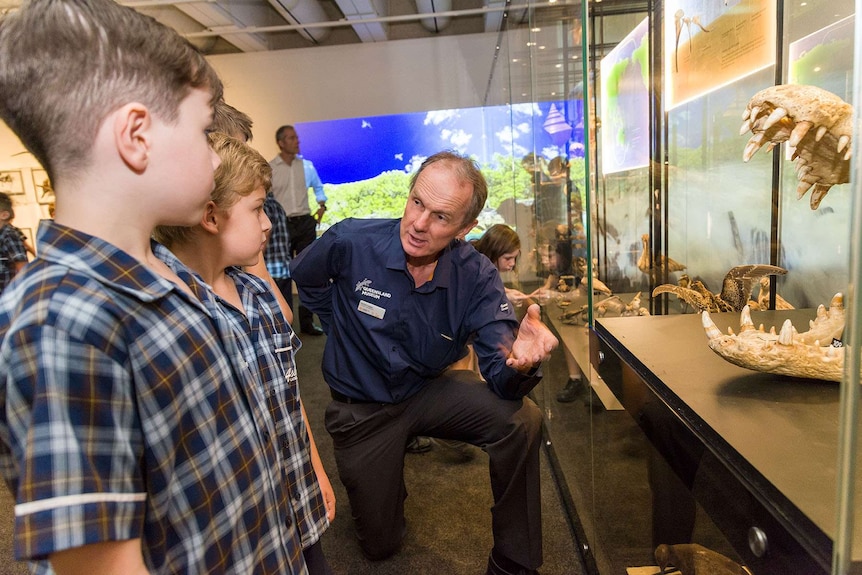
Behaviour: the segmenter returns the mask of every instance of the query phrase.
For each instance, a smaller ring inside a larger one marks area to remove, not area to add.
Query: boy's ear
[[[204,230],[212,234],[218,234],[219,230],[219,215],[217,207],[213,201],[209,201],[206,205],[200,224]]]
[[[150,128],[152,124],[152,117],[149,110],[145,105],[135,102],[124,105],[114,113],[114,137],[118,152],[125,163],[137,173],[141,173],[147,168],[151,141]]]

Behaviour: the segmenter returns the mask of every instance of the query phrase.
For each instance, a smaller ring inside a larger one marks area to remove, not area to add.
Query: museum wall
[[[255,139],[253,144],[267,159],[278,152],[272,136],[279,125],[289,123],[481,106],[492,63],[496,34],[476,34],[441,38],[406,40],[377,43],[215,56],[210,59],[225,82],[227,101],[251,115],[255,122]],[[343,146],[350,152],[350,142],[333,142],[333,146]]]

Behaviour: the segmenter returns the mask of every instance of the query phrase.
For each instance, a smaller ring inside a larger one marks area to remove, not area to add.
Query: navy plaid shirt
[[[283,316],[269,284],[258,278],[233,267],[225,271],[233,279],[243,305],[242,312],[207,288],[202,290],[203,280],[191,281],[186,267],[176,268],[176,258],[170,257],[167,249],[157,245],[155,254],[174,268],[218,320],[218,325],[240,372],[247,378],[257,421],[264,423],[277,440],[283,476],[293,506],[304,548],[318,541],[328,524],[324,502],[316,475],[311,464],[310,441],[301,408],[295,357],[301,343]]]
[[[15,498],[15,556],[36,561],[34,572],[51,573],[46,556],[55,551],[103,541],[141,538],[145,563],[152,573],[307,573],[291,501],[283,480],[281,451],[268,420],[258,420],[258,392],[229,360],[228,344],[217,332],[214,319],[202,303],[107,242],[49,221],[38,232],[39,257],[14,279],[0,300],[0,470]]]
[[[263,207],[265,212],[272,224],[270,236],[264,251],[264,258],[267,269],[273,278],[284,279],[291,277],[288,268],[291,259],[289,246],[290,238],[287,226],[287,216],[282,206],[274,197],[270,191],[266,197]]]
[[[20,231],[9,223],[0,227],[0,293],[4,290],[15,274],[15,262],[28,262],[25,248]]]

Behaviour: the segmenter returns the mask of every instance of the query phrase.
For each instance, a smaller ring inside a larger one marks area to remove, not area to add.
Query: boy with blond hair
[[[38,255],[0,297],[0,470],[15,499],[15,556],[31,561],[31,572],[139,575],[146,573],[307,573],[291,495],[285,485],[281,454],[264,414],[271,400],[250,387],[215,328],[219,320],[194,294],[207,289],[168,254],[166,263],[156,257],[150,235],[156,225],[195,225],[200,219],[213,187],[213,172],[219,162],[205,138],[223,85],[203,56],[169,28],[109,0],[33,0],[4,17],[0,29],[0,115],[47,171],[56,193],[55,221],[44,222],[37,235]]]
[[[280,308],[289,324],[293,321],[293,312],[283,293],[290,293],[290,283],[288,267],[290,261],[288,225],[287,217],[282,207],[269,190],[263,208],[272,225],[263,254],[257,264],[244,267],[245,271],[265,279],[273,289]],[[212,131],[225,134],[246,143],[251,142],[253,135],[252,131],[253,121],[249,116],[221,100],[215,104]],[[282,288],[287,281],[287,290]]]
[[[27,250],[20,231],[10,223],[15,216],[11,198],[8,194],[0,192],[0,292],[1,294],[12,279],[24,266],[27,262]]]
[[[334,495],[309,428],[301,400],[294,357],[301,344],[280,310],[273,289],[262,279],[243,271],[243,267],[257,265],[271,225],[263,207],[271,182],[271,167],[259,153],[238,139],[219,133],[209,135],[211,146],[222,161],[215,172],[215,186],[200,223],[192,227],[157,227],[153,237],[162,244],[155,254],[162,257],[168,249],[212,288],[212,293],[198,294],[219,320],[219,327],[226,339],[236,343],[236,353],[251,367],[247,371],[250,387],[272,399],[271,413],[262,413],[261,417],[275,432],[276,444],[280,447],[285,480],[295,497],[295,510],[309,573],[323,575],[330,573],[318,540],[327,526],[327,502],[332,504],[330,520],[334,515]]]

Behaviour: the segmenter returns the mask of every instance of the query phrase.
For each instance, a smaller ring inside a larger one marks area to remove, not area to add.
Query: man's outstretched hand
[[[505,364],[521,372],[526,372],[535,367],[548,358],[550,354],[558,345],[558,341],[540,318],[540,308],[538,304],[532,304],[528,309],[521,323],[517,337],[513,344],[511,352]]]

